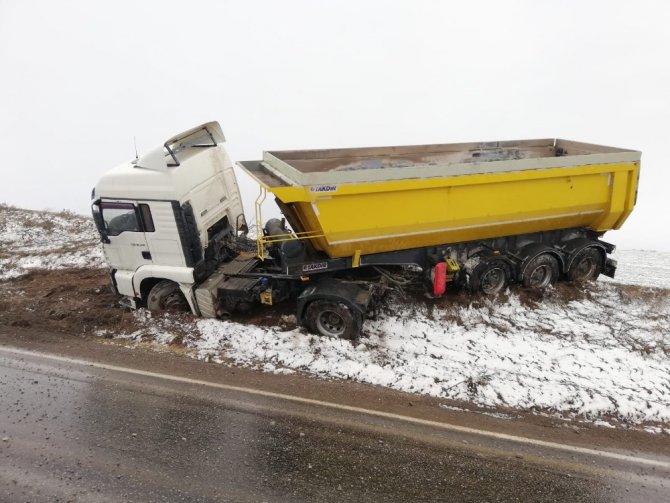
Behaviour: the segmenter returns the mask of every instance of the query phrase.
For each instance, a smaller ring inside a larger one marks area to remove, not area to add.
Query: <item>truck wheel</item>
[[[595,248],[589,247],[578,252],[571,261],[567,275],[569,281],[578,283],[596,280],[603,270],[603,257],[601,252]]]
[[[529,261],[522,273],[522,284],[526,287],[538,289],[543,289],[555,283],[559,274],[559,267],[558,260],[553,256],[547,253],[541,253]]]
[[[470,279],[470,287],[473,292],[480,292],[486,295],[496,295],[505,289],[509,281],[509,270],[506,264],[500,260],[493,260],[481,263],[474,269]]]
[[[183,311],[188,310],[188,304],[177,283],[167,280],[163,280],[154,285],[150,291],[147,301],[147,307],[151,312],[170,311]]]
[[[362,322],[361,315],[353,312],[349,307],[342,303],[320,300],[315,300],[307,308],[305,315],[305,323],[308,329],[316,334],[328,337],[348,339],[353,339],[359,335]]]

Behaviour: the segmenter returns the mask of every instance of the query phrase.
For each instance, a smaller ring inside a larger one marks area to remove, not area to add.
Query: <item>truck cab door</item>
[[[133,202],[104,200],[99,202],[100,220],[104,227],[103,250],[105,257],[111,267],[118,270],[133,271],[143,265],[152,263],[145,235],[144,228],[139,206]]]
[[[171,201],[139,201],[139,207],[145,230],[144,236],[147,244],[151,259],[155,265],[179,267],[186,267],[186,262],[177,224],[174,205]]]

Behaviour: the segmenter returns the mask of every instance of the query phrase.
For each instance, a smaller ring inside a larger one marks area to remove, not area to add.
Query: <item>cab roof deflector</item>
[[[220,143],[225,142],[225,137],[218,121],[212,121],[192,128],[173,136],[164,142],[163,146],[153,149],[137,159],[135,162],[136,167],[163,171],[169,168],[180,164],[177,155],[178,152],[187,148],[203,148],[216,146]],[[168,156],[172,159],[168,163]]]

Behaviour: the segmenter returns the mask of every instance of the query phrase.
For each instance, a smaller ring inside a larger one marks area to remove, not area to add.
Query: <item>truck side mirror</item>
[[[92,204],[92,215],[97,229],[101,237],[101,242],[107,244],[111,243],[107,233],[102,215],[99,201]]]

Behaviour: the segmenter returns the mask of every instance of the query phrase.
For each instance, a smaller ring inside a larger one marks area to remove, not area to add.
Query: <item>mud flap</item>
[[[613,259],[609,258],[608,257],[603,268],[602,274],[608,277],[613,278],[614,278],[617,267],[617,261]]]

